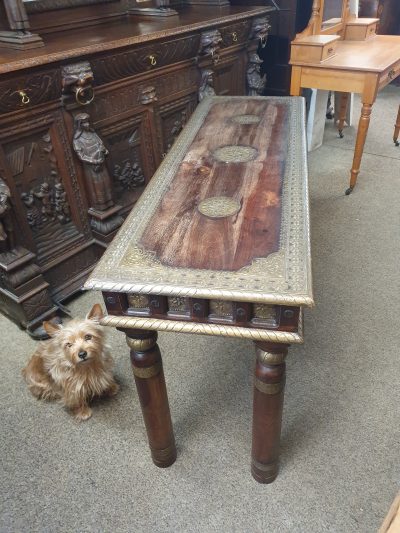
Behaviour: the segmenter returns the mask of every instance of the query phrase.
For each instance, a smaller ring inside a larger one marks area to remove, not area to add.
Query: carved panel
[[[61,77],[59,69],[58,70],[44,71],[35,75],[31,74],[20,76],[11,80],[4,81],[0,83],[0,113],[7,113],[56,99],[61,97]],[[26,95],[23,102],[23,96],[20,92],[24,92]]]
[[[250,31],[252,22],[251,19],[247,19],[238,23],[225,26],[219,28],[221,35],[222,39],[221,48],[224,48],[246,42],[249,36]]]
[[[182,38],[167,42],[157,43],[114,54],[111,56],[94,59],[91,62],[96,84],[102,84],[127,77],[142,72],[192,58],[196,56],[200,41],[200,36],[196,34],[188,37]]]
[[[68,162],[68,156],[60,151],[60,144],[65,134],[62,124],[58,123],[57,128],[50,125],[52,121],[49,116],[47,127],[15,137],[11,141],[2,144],[7,161],[9,174],[13,177],[12,189],[14,197],[13,204],[20,206],[19,215],[25,221],[17,238],[24,244],[36,251],[38,264],[43,264],[61,254],[84,239],[79,229],[82,227],[88,230],[87,222],[76,224],[77,216],[73,217],[72,212],[85,212],[80,197],[79,189],[73,169]],[[65,179],[66,168],[71,171],[69,175],[69,181],[67,185]],[[23,234],[23,228],[27,228],[26,238]],[[71,187],[75,194],[71,200]]]
[[[218,64],[213,66],[214,74],[213,78],[214,82],[214,87],[216,94],[220,96],[225,95],[241,95],[245,94],[245,76],[246,52],[243,51],[242,53],[231,55],[221,58]]]
[[[197,101],[197,94],[194,93],[185,97],[159,107],[158,112],[158,117],[160,124],[157,130],[158,134],[162,136],[159,140],[163,155],[164,156],[170,149],[196,107]]]
[[[108,170],[112,179],[115,202],[123,206],[131,206],[138,197],[155,170],[155,164],[153,152],[151,148],[151,128],[147,113],[142,113],[108,127],[101,130],[101,134],[110,152],[107,161]]]

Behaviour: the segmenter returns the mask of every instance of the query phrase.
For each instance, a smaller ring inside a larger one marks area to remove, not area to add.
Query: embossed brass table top
[[[313,306],[311,279],[306,150],[303,100],[299,98],[235,97],[215,97],[206,99],[200,104],[84,287],[106,292],[217,300],[295,306]]]

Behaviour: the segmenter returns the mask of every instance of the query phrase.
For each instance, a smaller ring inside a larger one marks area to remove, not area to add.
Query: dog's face
[[[50,322],[45,322],[44,327],[46,331],[57,343],[62,357],[73,365],[84,365],[93,362],[101,356],[104,341],[102,328],[99,324],[99,320],[103,315],[100,305],[96,304],[92,309],[84,320],[75,320],[71,321],[64,326],[57,325]]]

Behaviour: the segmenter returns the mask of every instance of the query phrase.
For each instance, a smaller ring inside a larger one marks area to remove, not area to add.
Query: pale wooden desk
[[[299,96],[302,88],[324,89],[343,92],[338,127],[341,138],[346,113],[349,93],[361,93],[362,109],[358,129],[349,187],[345,194],[350,194],[356,183],[359,172],[364,146],[369,125],[372,108],[378,92],[400,74],[400,36],[393,36],[377,35],[365,41],[338,41],[335,56],[321,62],[315,63],[303,61],[292,61],[291,95]],[[393,139],[397,147],[400,128],[400,109],[399,107]]]

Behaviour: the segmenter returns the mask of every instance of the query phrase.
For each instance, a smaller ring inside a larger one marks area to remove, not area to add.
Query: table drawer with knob
[[[249,19],[236,24],[232,24],[224,26],[218,28],[222,38],[221,48],[226,48],[232,46],[238,45],[246,42],[249,36],[252,21]]]
[[[379,80],[379,89],[383,88],[384,87],[390,83],[399,76],[400,76],[400,61],[399,61],[393,65],[382,73]]]

